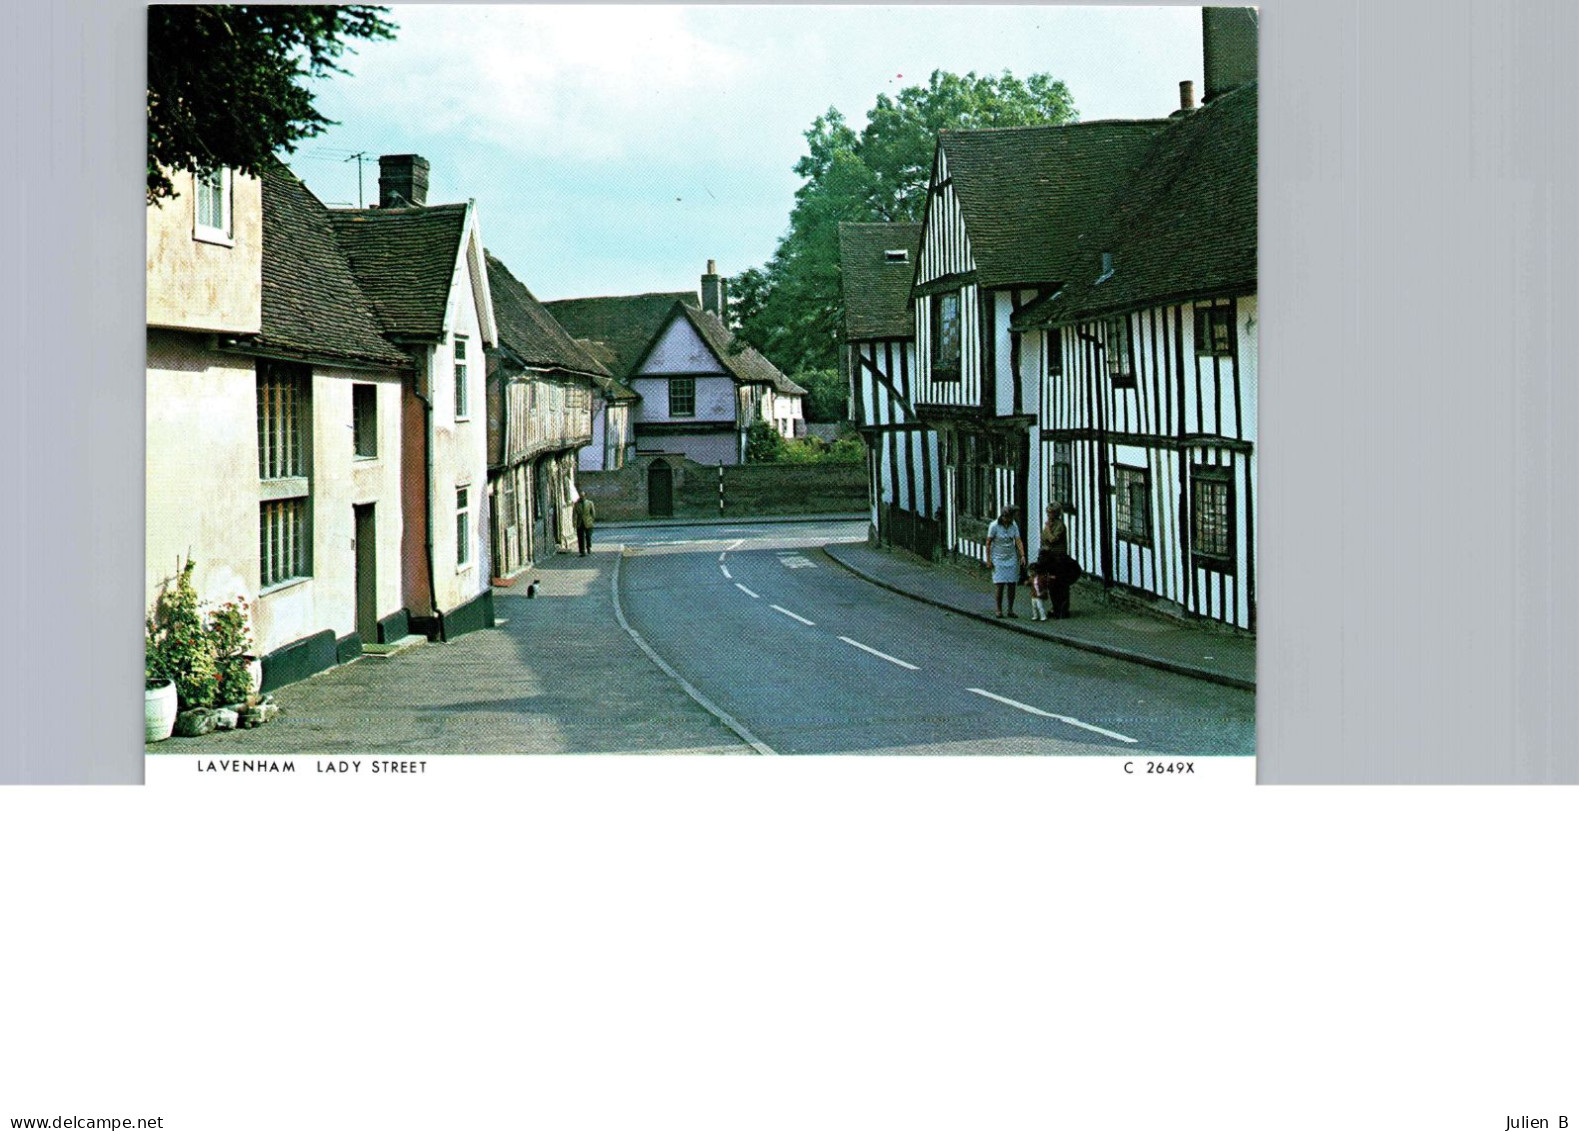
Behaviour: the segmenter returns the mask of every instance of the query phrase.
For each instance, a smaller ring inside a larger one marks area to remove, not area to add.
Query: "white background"
[[[1138,781],[1060,761],[565,759],[448,769],[418,779],[179,782],[138,788],[0,790],[0,1117],[163,1115],[169,1128],[826,1128],[1403,1129],[1505,1131],[1507,1116],[1579,1117],[1575,791],[1571,789],[1253,787],[1248,774]],[[1576,10],[1559,3],[1405,5],[1268,4],[1263,25],[1265,372],[1263,775],[1290,749],[1344,768],[1442,765],[1446,779],[1573,756],[1573,503],[1572,356]],[[137,554],[121,579],[110,562],[140,534],[140,391],[121,379],[140,368],[139,227],[140,110],[135,97],[81,110],[74,91],[138,87],[140,7],[7,7],[4,130],[15,166],[2,255],[14,425],[4,457],[4,530],[28,530],[27,552],[0,554],[0,589],[11,602],[0,749],[22,766],[93,768],[119,756],[124,678],[99,653],[136,636]],[[1300,191],[1276,195],[1274,141],[1329,136],[1354,142],[1310,151],[1311,176]],[[1384,365],[1347,346],[1356,328],[1392,343]],[[1497,400],[1498,383],[1543,396]]]

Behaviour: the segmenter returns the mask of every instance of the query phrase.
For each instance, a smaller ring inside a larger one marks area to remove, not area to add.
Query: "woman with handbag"
[[[1016,588],[1027,565],[1024,544],[1017,522],[1017,508],[1007,505],[996,520],[990,524],[987,531],[988,553],[995,589],[996,617],[1015,618],[1014,607]]]

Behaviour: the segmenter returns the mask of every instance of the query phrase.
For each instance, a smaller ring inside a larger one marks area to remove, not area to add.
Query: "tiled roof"
[[[259,345],[303,357],[408,367],[412,360],[382,336],[372,305],[358,285],[335,238],[327,208],[284,166],[275,162],[262,173],[262,323]]]
[[[599,343],[605,348],[612,360],[604,362],[617,379],[626,380],[668,317],[674,305],[679,302],[695,307],[700,304],[694,292],[664,292],[627,296],[597,297],[554,301],[544,304],[547,310],[572,337]]]
[[[584,339],[575,339],[577,345],[611,372],[615,361],[614,351],[603,343]],[[639,399],[638,394],[615,378],[596,378],[597,385],[610,400],[630,400]]]
[[[573,340],[531,293],[498,258],[488,252],[486,259],[489,283],[501,345],[527,366],[555,368],[579,374],[609,376],[607,368]]]
[[[1131,308],[1204,294],[1254,291],[1257,278],[1257,84],[1251,83],[1221,96],[1193,112],[1175,119],[1153,144],[1136,176],[1108,200],[1101,239],[1089,241],[1078,269],[1059,294],[1022,311],[1021,324],[1039,325],[1103,311]],[[1113,274],[1101,282],[1103,250],[1113,253]]]
[[[449,294],[465,228],[468,205],[456,204],[405,208],[335,209],[329,213],[340,243],[361,286],[371,299],[386,334],[432,341],[442,337]]]
[[[844,329],[847,340],[911,337],[914,329],[910,292],[920,240],[920,223],[843,223],[839,225],[840,264],[844,307]],[[888,260],[887,252],[905,250],[904,260]]]
[[[980,284],[988,287],[1061,283],[1067,280],[1112,193],[1133,174],[1155,135],[1167,126],[1166,120],[1092,122],[1067,125],[940,132],[939,140],[961,209]]]

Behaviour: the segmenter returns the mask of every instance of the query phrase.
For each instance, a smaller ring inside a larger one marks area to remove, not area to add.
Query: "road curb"
[[[1114,646],[1048,634],[1014,622],[966,609],[923,595],[888,582],[839,557],[824,546],[821,551],[834,563],[862,580],[911,599],[997,627],[1078,650],[1138,664],[1224,686],[1255,692],[1255,682],[1220,672]]]
[[[677,683],[689,697],[760,755],[775,756],[778,752],[760,740],[746,727],[716,705],[665,661],[628,622],[623,611],[619,588],[621,566],[625,553],[625,545],[619,544],[611,580],[613,604],[618,624],[657,667]]]

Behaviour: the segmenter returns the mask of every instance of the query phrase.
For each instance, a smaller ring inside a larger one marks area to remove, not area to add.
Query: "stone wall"
[[[864,512],[868,506],[866,474],[863,464],[755,464],[724,467],[724,518],[744,518],[804,514],[843,514]],[[655,457],[641,456],[620,471],[578,472],[577,485],[595,501],[599,522],[642,520],[652,517],[649,493],[650,467],[660,457],[673,473],[673,518],[715,518],[719,516],[718,469],[674,456]]]

